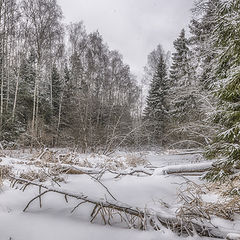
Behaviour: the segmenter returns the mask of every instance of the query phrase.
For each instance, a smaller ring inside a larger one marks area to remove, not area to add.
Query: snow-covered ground
[[[86,240],[134,239],[141,240],[152,240],[163,239],[161,240],[182,239],[169,230],[164,229],[160,231],[142,231],[128,228],[116,222],[114,226],[104,225],[100,219],[95,219],[94,223],[89,222],[89,216],[92,209],[92,205],[82,205],[73,213],[70,212],[77,203],[76,200],[71,199],[66,203],[63,196],[52,193],[44,196],[42,200],[43,206],[39,209],[39,202],[35,201],[26,212],[22,211],[30,200],[38,194],[38,188],[30,187],[24,192],[10,188],[9,181],[5,180],[1,188],[0,197],[0,240],[77,240],[81,239]],[[148,208],[153,209],[167,215],[173,214],[180,205],[178,197],[179,188],[183,185],[186,179],[181,176],[171,175],[153,174],[150,176],[141,174],[116,178],[110,173],[105,173],[101,180],[111,193],[118,201],[141,208]],[[177,155],[166,153],[159,154],[152,152],[130,153],[118,152],[108,157],[100,155],[86,154],[79,155],[75,157],[76,161],[86,164],[90,167],[99,168],[106,164],[114,170],[129,171],[147,166],[152,169],[153,173],[160,167],[164,167],[172,165],[195,163],[202,163],[204,160],[200,154],[187,154]],[[90,197],[111,200],[111,197],[104,187],[88,175],[84,174],[80,175],[64,175],[65,181],[60,183],[61,189],[77,193],[84,193]],[[11,156],[2,157],[0,164],[5,165],[13,166],[15,174],[19,174],[31,170],[36,170],[36,166],[27,164],[32,157],[29,153],[6,153]],[[226,221],[221,224],[230,228],[230,232],[236,233],[240,224],[238,223],[233,224]],[[200,184],[201,181],[198,176],[187,176],[190,180]],[[196,236],[186,238],[189,239],[200,239],[200,237]]]

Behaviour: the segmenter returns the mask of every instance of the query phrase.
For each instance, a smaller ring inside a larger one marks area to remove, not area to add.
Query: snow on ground
[[[38,189],[30,186],[24,193],[15,189],[9,188],[9,182],[5,180],[0,195],[0,240],[76,240],[82,239],[85,240],[107,240],[112,239],[121,240],[125,239],[152,240],[163,239],[161,240],[182,239],[174,234],[169,230],[155,231],[144,231],[128,229],[124,226],[117,223],[113,226],[106,226],[98,219],[93,223],[89,223],[89,215],[92,209],[91,205],[82,205],[71,215],[71,211],[77,202],[70,199],[68,205],[62,196],[51,193],[43,197],[43,206],[40,210],[38,201],[35,201],[26,212],[22,212],[27,203],[38,194]],[[180,204],[177,197],[180,185],[185,181],[184,177],[171,175],[133,176],[125,176],[115,179],[111,173],[106,173],[101,180],[117,200],[127,204],[142,208],[147,207],[171,216]],[[140,159],[139,164],[143,164],[158,167],[165,167],[169,165],[195,163],[202,161],[201,154],[195,154],[178,155],[170,154],[158,154],[153,152],[131,153],[118,152],[109,157],[90,154],[83,154],[77,156],[78,161],[86,162],[90,165],[95,167],[101,166],[102,163],[111,165],[111,167],[120,167],[120,170],[132,168],[134,159]],[[87,194],[89,197],[102,198],[111,200],[111,196],[107,193],[106,189],[88,175],[68,175],[65,177],[66,183],[61,183],[61,188],[68,191]],[[13,166],[16,173],[36,168],[35,166],[25,164],[31,159],[31,154],[19,153],[12,153],[12,158],[8,157],[2,157],[0,164]],[[199,177],[191,175],[190,179],[195,182],[200,182]],[[201,238],[197,237],[186,238],[196,240]]]
[[[40,210],[37,202],[32,205],[28,212],[24,213],[22,211],[26,204],[34,195],[33,190],[23,193],[6,187],[5,190],[1,195],[0,202],[1,209],[0,207],[0,239],[10,239],[10,237],[15,240],[51,240],[55,239],[62,240],[97,239],[141,239],[145,240],[149,239],[156,240],[161,236],[161,239],[176,239],[176,236],[169,231],[160,232],[131,230],[121,227],[115,227],[105,226],[100,223],[89,223],[89,218],[87,214],[88,210],[86,207],[80,208],[73,214],[69,214],[74,205],[72,201],[67,205],[61,197],[53,194],[46,196],[43,200],[44,207]],[[128,197],[127,193],[124,197]]]

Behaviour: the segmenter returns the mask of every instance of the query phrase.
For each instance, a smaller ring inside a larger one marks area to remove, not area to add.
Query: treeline
[[[149,54],[145,77],[150,84],[146,103],[143,102],[143,91],[118,52],[110,50],[98,32],[87,33],[82,22],[66,25],[62,23],[63,13],[55,0],[1,0],[0,5],[0,142],[8,146],[12,143],[22,146],[72,146],[87,150],[101,150],[106,153],[120,146],[148,146],[186,148],[209,146],[208,156],[220,155],[230,160],[226,165],[229,173],[239,160],[240,152],[240,42],[239,38],[240,26],[239,12],[240,8],[240,0],[197,0],[194,5],[192,19],[189,25],[190,36],[187,36],[183,28],[173,44],[175,50],[172,56],[164,51],[160,45]]]
[[[216,59],[217,50],[215,46],[216,44],[213,38],[213,33],[216,26],[217,10],[220,1],[216,0],[200,0],[195,3],[193,10],[194,15],[189,25],[190,36],[188,38],[183,28],[178,37],[173,43],[174,51],[170,60],[170,67],[168,67],[169,57],[169,53],[166,54],[160,45],[148,56],[148,65],[146,68],[146,77],[150,79],[151,83],[147,100],[147,105],[144,112],[144,117],[147,122],[146,127],[147,133],[153,133],[148,136],[149,142],[162,145],[176,147],[180,148],[203,147],[209,144],[216,133],[217,126],[212,123],[211,119],[212,115],[216,110],[216,99],[212,93],[213,85],[216,79],[214,75],[214,66]]]
[[[61,9],[54,0],[5,0],[0,2],[0,125],[1,141],[3,145],[9,146],[13,144],[25,146],[79,146],[84,150],[104,146],[106,151],[124,141],[133,142],[132,136],[127,139],[124,138],[135,126],[139,116],[139,106],[138,102],[141,92],[136,83],[136,79],[130,72],[129,66],[124,63],[121,55],[116,51],[110,51],[98,32],[87,33],[82,22],[72,24],[65,26],[62,22],[63,15]]]
[[[212,180],[218,180],[223,179],[229,175],[234,174],[235,177],[239,176],[240,162],[240,37],[240,0],[199,0],[195,2],[193,10],[193,17],[189,25],[190,37],[187,38],[184,30],[182,30],[179,36],[174,42],[175,51],[172,55],[172,62],[168,72],[167,67],[167,57],[160,45],[149,56],[149,63],[147,67],[147,77],[151,79],[151,83],[144,115],[146,122],[146,131],[151,142],[158,144],[167,146],[190,147],[203,147],[207,146],[207,157],[218,157],[219,161],[206,177]]]

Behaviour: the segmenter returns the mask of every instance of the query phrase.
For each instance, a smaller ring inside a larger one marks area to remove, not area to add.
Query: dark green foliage
[[[76,113],[76,108],[77,108],[75,99],[74,90],[73,84],[71,78],[71,74],[69,70],[69,68],[67,64],[65,64],[64,71],[63,80],[64,82],[62,88],[63,92],[61,93],[63,94],[62,99],[62,112],[61,128],[63,128],[70,127],[70,123],[74,121],[74,110]]]
[[[62,85],[59,73],[58,74],[58,70],[55,64],[54,64],[52,68],[51,78],[52,84],[52,102],[53,114],[54,116],[58,116],[60,103],[61,99],[62,89]]]
[[[34,86],[36,78],[35,61],[35,54],[33,50],[32,49],[28,58],[23,60],[21,64],[20,74],[19,85],[19,89],[17,107],[17,118],[26,128],[26,125],[30,122],[32,118],[33,98]]]
[[[168,110],[167,97],[169,85],[169,81],[167,77],[167,72],[166,65],[163,52],[159,55],[157,67],[155,73],[151,82],[150,87],[149,93],[147,99],[147,105],[145,109],[144,115],[145,115],[144,119],[147,120],[147,129],[151,134],[153,144],[154,143],[158,143],[164,146],[163,137],[166,132],[167,118]]]
[[[213,73],[215,69],[214,70],[215,63],[215,59],[217,55],[216,49],[214,48],[215,42],[211,37],[215,29],[215,23],[216,13],[220,0],[210,0],[204,1],[200,0],[195,2],[195,6],[193,9],[194,17],[191,21],[189,26],[191,34],[190,40],[190,44],[193,48],[196,60],[201,70],[197,77],[199,80],[203,89],[207,89],[207,90],[211,89],[213,84],[216,80],[216,79]]]
[[[239,170],[240,154],[240,72],[239,68],[240,62],[240,42],[239,38],[240,28],[240,5],[238,0],[232,0],[225,2],[225,1],[221,4],[219,9],[215,35],[218,49],[221,53],[218,58],[219,62],[217,68],[217,72],[218,84],[216,88],[216,95],[219,100],[219,104],[218,111],[215,117],[215,122],[222,126],[221,130],[210,147],[207,153],[209,157],[220,157],[224,160],[214,168],[206,177],[211,180],[219,179],[222,175],[224,176],[232,174]]]
[[[195,75],[194,68],[191,62],[191,52],[189,48],[189,42],[185,35],[185,31],[183,28],[178,38],[174,42],[175,53],[173,53],[172,58],[172,64],[170,70],[170,75],[171,85],[170,94],[172,99],[171,104],[171,121],[176,124],[177,123],[181,123],[188,122],[193,119],[194,119],[195,115],[194,113],[196,109],[197,105],[195,93],[196,93],[196,89],[194,84],[195,80]]]
[[[185,86],[190,84],[190,80],[189,76],[190,72],[190,66],[189,62],[190,52],[188,45],[188,41],[185,36],[185,31],[183,28],[179,36],[174,42],[173,44],[176,52],[172,54],[172,64],[170,70],[170,78],[172,85],[172,86],[179,85],[183,85]]]

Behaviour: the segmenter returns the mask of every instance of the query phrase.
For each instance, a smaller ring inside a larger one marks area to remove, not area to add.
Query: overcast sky
[[[182,28],[187,28],[191,15],[190,9],[192,8],[194,0],[57,0],[62,8],[65,18],[65,22],[69,23],[83,20],[88,32],[98,30],[103,37],[104,41],[109,45],[110,49],[116,49],[123,55],[125,63],[129,64],[133,73],[140,77],[143,72],[143,67],[147,61],[147,56],[160,42],[166,51],[173,50],[172,43],[177,37]]]

